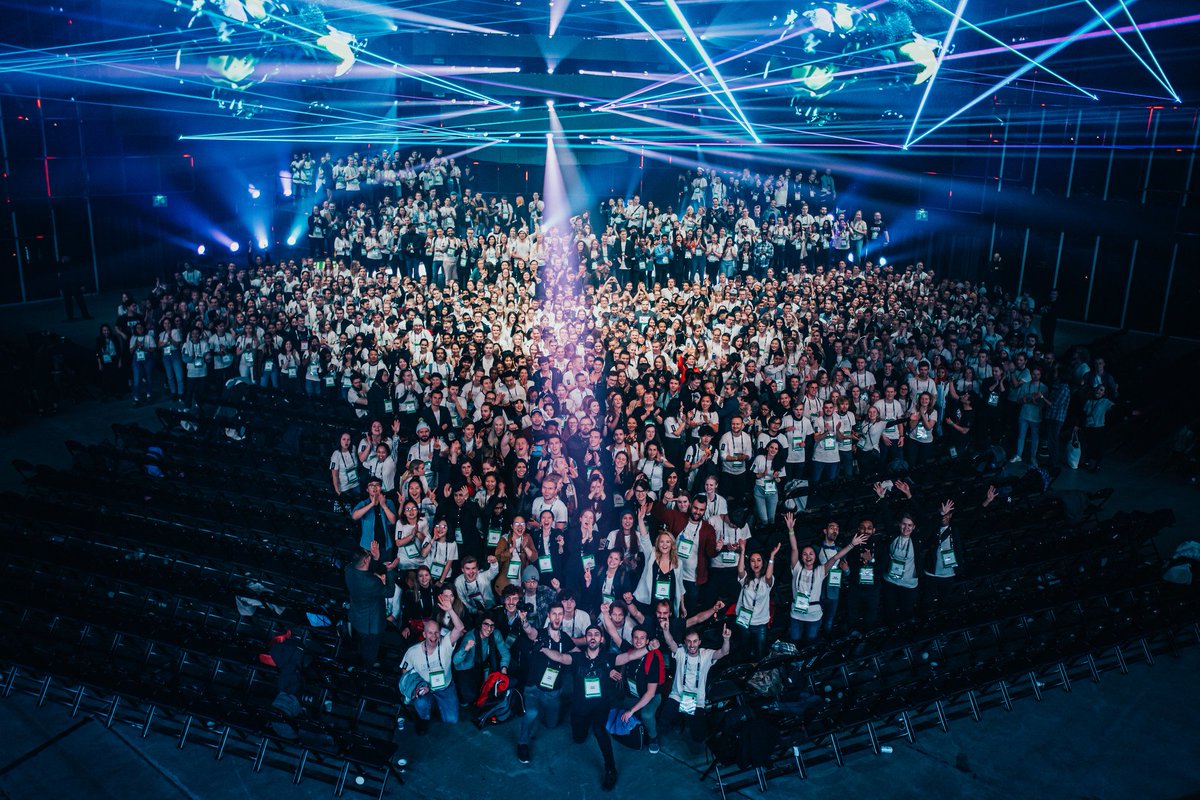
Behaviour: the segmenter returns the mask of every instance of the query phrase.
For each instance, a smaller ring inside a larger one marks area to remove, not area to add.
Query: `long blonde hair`
[[[667,529],[661,529],[655,538],[653,557],[656,563],[659,558],[658,543],[664,536],[669,540],[671,544],[668,556],[672,571],[677,568],[679,564],[676,539]]]

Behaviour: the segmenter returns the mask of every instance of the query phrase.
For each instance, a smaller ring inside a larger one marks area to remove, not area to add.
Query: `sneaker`
[[[517,746],[517,758],[521,763],[526,764],[531,763],[531,752],[528,744],[519,744]]]
[[[660,747],[659,742],[657,738],[653,738],[649,740],[648,750],[650,754],[658,754],[660,751]]]
[[[1021,457],[1018,455],[1014,455],[1009,461],[1008,463],[1018,463],[1021,461]]]
[[[602,791],[608,792],[614,790],[617,780],[617,771],[613,766],[605,770],[602,782]]]

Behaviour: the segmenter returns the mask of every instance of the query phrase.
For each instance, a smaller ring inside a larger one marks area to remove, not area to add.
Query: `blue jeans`
[[[264,370],[259,380],[259,387],[269,387],[279,390],[279,369],[273,369],[271,370]]]
[[[184,376],[185,372],[183,363],[180,358],[173,356],[168,356],[163,358],[164,371],[166,375],[166,379],[169,392],[172,396],[181,398],[183,396],[185,387]]]
[[[821,628],[822,620],[812,621],[812,622],[790,619],[789,626],[789,637],[792,641],[802,645],[815,641]]]
[[[307,397],[312,398],[320,397],[323,389],[323,383],[319,380],[310,380],[306,379],[304,382],[305,388],[305,393]]]
[[[1015,457],[1020,458],[1024,450],[1024,444],[1027,431],[1030,437],[1030,450],[1029,459],[1031,464],[1036,464],[1041,420],[1027,420],[1019,417]]]
[[[153,373],[152,362],[148,356],[143,360],[134,359],[132,363],[132,376],[133,400],[139,400],[143,398],[149,399],[151,395]]]
[[[561,687],[551,691],[543,690],[536,682],[526,685],[524,692],[526,712],[522,718],[518,736],[518,744],[529,744],[532,740],[536,723],[539,717],[543,717],[543,724],[550,729],[558,725],[561,708]],[[541,675],[530,675],[530,680],[541,681]],[[561,683],[562,674],[559,678]]]
[[[413,701],[414,708],[419,718],[427,721],[431,719],[433,705],[436,702],[444,722],[453,724],[458,722],[458,699],[452,683],[438,690],[432,690]]]
[[[822,598],[821,603],[823,614],[820,626],[821,630],[827,634],[831,632],[839,603],[840,592],[831,598],[827,595]]]
[[[812,482],[814,485],[827,480],[833,481],[837,478],[840,462],[828,462],[812,461]]]
[[[761,485],[760,486],[756,480],[753,492],[756,514],[760,523],[766,525],[771,523],[775,518],[777,510],[778,500],[778,491],[766,493]]]

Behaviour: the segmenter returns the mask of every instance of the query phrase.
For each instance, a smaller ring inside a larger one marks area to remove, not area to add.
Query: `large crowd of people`
[[[922,263],[882,265],[889,239],[880,214],[838,210],[834,178],[685,173],[667,204],[617,197],[550,230],[542,197],[482,197],[453,159],[389,156],[373,159],[296,156],[292,178],[311,204],[307,256],[201,270],[188,264],[144,300],[127,297],[97,338],[96,363],[106,391],[144,401],[163,394],[191,406],[241,380],[342,415],[347,429],[329,448],[330,501],[347,515],[360,544],[346,571],[352,626],[363,665],[398,671],[421,734],[435,714],[454,724],[462,707],[503,681],[524,698],[515,754],[529,763],[537,731],[568,715],[574,740],[596,739],[604,759],[604,789],[617,782],[610,733],[642,724],[653,754],[663,736],[703,737],[708,672],[723,657],[758,658],[780,639],[806,645],[832,633],[905,619],[936,606],[958,569],[952,504],[904,478],[923,464],[1001,448],[1010,461],[1059,470],[1067,442],[1080,435],[1085,466],[1100,468],[1107,417],[1120,388],[1101,360],[1076,347],[1062,360],[1053,351],[1053,305],[1041,314],[995,287],[943,280]],[[869,519],[823,519],[817,531],[797,525],[805,491],[838,481],[872,484],[881,501]],[[380,664],[384,636],[406,640],[403,658]]]

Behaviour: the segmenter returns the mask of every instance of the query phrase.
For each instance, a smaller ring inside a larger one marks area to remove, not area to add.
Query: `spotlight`
[[[196,249],[197,254],[203,256],[206,252],[206,246],[203,244],[199,244]]]
[[[231,241],[229,245],[230,251],[236,253],[240,248],[239,242],[235,241]]]
[[[550,65],[547,69],[547,73],[551,75],[553,75],[555,71],[555,67]]]
[[[886,257],[881,256],[879,259],[879,265],[880,267],[884,267],[887,265],[887,261]]]
[[[260,250],[266,250],[268,246],[268,240],[264,238],[260,238],[257,243]]]
[[[547,100],[546,101],[546,105],[549,109],[550,108],[554,107],[554,100],[550,99],[549,99]]]
[[[248,190],[249,196],[253,199],[257,199],[261,196],[261,191],[256,187],[252,184],[248,185]]]
[[[297,236],[294,232],[286,239],[288,246],[294,246],[297,242]]]
[[[545,136],[548,142],[549,141],[553,139],[553,135],[550,131],[545,134]]]
[[[847,259],[848,263],[853,263],[854,259],[854,257],[853,253],[848,253],[847,255]]]

